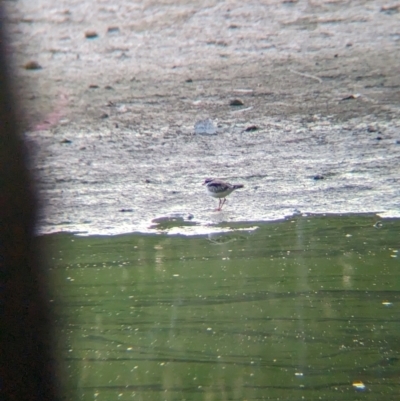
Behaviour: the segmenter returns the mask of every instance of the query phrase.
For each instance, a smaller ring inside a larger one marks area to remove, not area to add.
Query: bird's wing
[[[227,183],[220,181],[215,180],[207,184],[207,186],[211,191],[216,192],[223,192],[231,188],[231,185]]]

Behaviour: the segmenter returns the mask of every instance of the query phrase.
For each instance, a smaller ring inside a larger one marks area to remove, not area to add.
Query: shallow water
[[[377,216],[335,216],[299,217],[280,222],[236,225],[231,233],[192,237],[136,234],[108,237],[79,237],[67,234],[50,235],[41,238],[53,249],[51,276],[54,285],[57,327],[64,342],[62,347],[68,399],[83,400],[245,400],[265,399],[276,400],[358,400],[397,399],[400,394],[400,344],[399,340],[400,318],[399,220],[378,220]]]

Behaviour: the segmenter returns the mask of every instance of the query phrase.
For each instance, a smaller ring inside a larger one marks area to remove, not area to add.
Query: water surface
[[[400,220],[379,220],[376,216],[296,217],[283,222],[235,225],[232,233],[193,237],[137,234],[108,237],[78,237],[68,233],[42,237],[52,248],[51,276],[54,286],[58,329],[64,342],[62,348],[68,398],[78,400],[333,400],[396,400],[400,394],[400,343],[399,339],[400,265],[398,256]]]

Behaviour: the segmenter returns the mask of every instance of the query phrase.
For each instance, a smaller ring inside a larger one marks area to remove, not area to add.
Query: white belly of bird
[[[209,195],[215,198],[224,198],[233,192],[233,189],[230,188],[222,192],[214,192],[207,188],[207,191]]]

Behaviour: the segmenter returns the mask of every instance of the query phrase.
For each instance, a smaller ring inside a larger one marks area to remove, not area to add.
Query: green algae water
[[[43,240],[53,251],[50,273],[55,294],[54,301],[65,376],[65,399],[77,400],[378,400],[398,400],[400,395],[400,220],[378,220],[377,216],[318,216],[292,218],[282,222],[235,225],[230,233],[193,237],[137,234],[108,237],[80,237],[64,234],[45,236]]]

